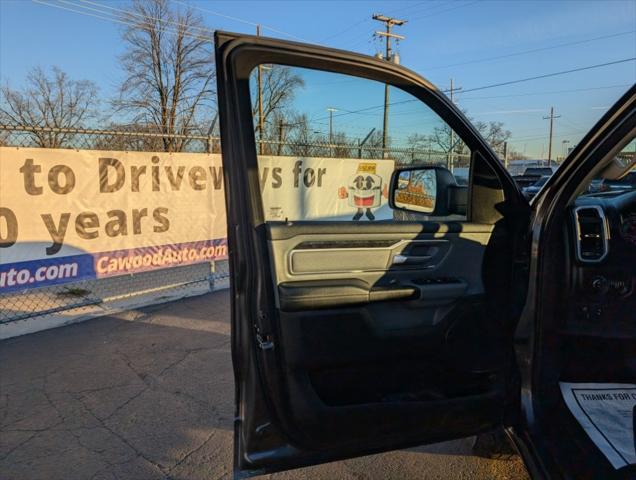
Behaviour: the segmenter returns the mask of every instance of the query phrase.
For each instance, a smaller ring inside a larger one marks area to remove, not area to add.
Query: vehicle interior
[[[591,160],[595,166],[572,188],[560,229],[556,228],[548,241],[550,267],[544,273],[545,282],[542,288],[547,298],[537,337],[538,350],[535,354],[533,392],[536,417],[544,436],[543,446],[557,462],[554,466],[567,478],[632,478],[636,471],[633,464],[616,470],[588,436],[568,408],[559,387],[561,382],[586,383],[616,383],[633,384],[636,377],[636,241],[636,189],[625,183],[623,188],[602,192],[590,189],[590,185],[600,179],[618,179],[629,175],[636,165],[636,144],[632,122],[630,131],[612,139],[613,145],[604,153],[597,153]]]

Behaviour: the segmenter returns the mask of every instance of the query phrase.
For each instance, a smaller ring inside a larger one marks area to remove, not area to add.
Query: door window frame
[[[405,92],[422,102],[435,113],[461,138],[471,153],[471,162],[468,180],[469,200],[465,222],[472,222],[472,202],[473,168],[479,151],[481,157],[496,174],[503,190],[505,202],[523,202],[520,191],[515,187],[514,181],[492,149],[458,107],[440,90],[419,75],[403,67],[370,57],[354,53],[301,44],[286,43],[283,49],[280,44],[270,46],[270,39],[243,36],[238,40],[228,39],[242,43],[230,49],[230,64],[233,68],[235,96],[239,101],[232,113],[234,128],[242,128],[246,145],[235,146],[242,150],[242,158],[246,161],[247,183],[244,187],[250,194],[253,227],[266,223],[259,180],[257,140],[254,129],[250,85],[250,78],[254,69],[260,64],[275,64],[330,72],[388,84]],[[224,62],[223,49],[219,47],[217,63]],[[308,222],[312,220],[299,220],[298,223]],[[255,42],[246,44],[246,40]],[[240,56],[240,62],[235,58]]]
[[[253,125],[251,96],[249,87],[251,70],[260,63],[276,63],[351,75],[387,83],[403,90],[422,101],[435,112],[463,139],[480,169],[489,169],[495,176],[488,175],[485,181],[498,180],[497,191],[503,190],[506,208],[528,205],[503,165],[484,139],[450,100],[430,83],[407,69],[367,56],[325,48],[255,37],[239,36],[216,32],[216,60],[221,74],[217,76],[221,126],[224,142],[225,192],[228,208],[228,241],[231,251],[230,257],[232,308],[232,354],[236,382],[237,412],[235,454],[239,454],[244,443],[255,438],[249,429],[263,421],[274,427],[269,434],[286,443],[302,437],[284,413],[288,406],[281,393],[286,387],[280,371],[282,358],[280,349],[274,347],[269,340],[279,334],[275,320],[276,310],[274,302],[277,293],[271,280],[272,264],[268,244],[271,233],[265,224],[261,200],[256,137]],[[277,449],[268,460],[278,469],[304,465],[325,459],[324,454],[303,453],[290,447]],[[378,443],[365,445],[364,453],[385,450],[386,439],[380,439]],[[358,450],[360,446],[351,444],[350,450],[342,450],[330,458],[345,457]],[[439,224],[435,222],[422,222],[421,229],[437,231]],[[293,222],[288,228],[294,231],[294,224],[314,228],[318,222]],[[368,225],[358,225],[366,230],[385,228],[383,224]],[[454,222],[449,227],[461,233],[463,226]],[[238,465],[249,459],[234,457]],[[471,168],[471,180],[480,173]],[[266,442],[271,442],[273,437],[265,437]],[[250,425],[243,423],[249,417]],[[495,222],[484,221],[489,226]],[[408,439],[402,439],[406,447]]]

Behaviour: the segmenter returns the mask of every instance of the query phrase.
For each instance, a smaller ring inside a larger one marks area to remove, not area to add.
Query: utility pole
[[[553,122],[555,118],[558,118],[562,115],[554,115],[554,107],[551,107],[549,116],[543,117],[544,120],[549,119],[550,121],[549,134],[548,157],[548,166],[551,166],[552,144],[553,134]]]
[[[333,142],[333,113],[339,110],[337,110],[337,109],[330,107],[326,109],[329,113],[329,143],[332,144]]]
[[[264,136],[264,122],[263,111],[262,88],[262,64],[259,63],[257,68],[258,68],[257,76],[258,90],[258,100],[259,122],[259,151],[260,155],[264,155],[264,142],[263,144]],[[256,35],[260,37],[260,25],[256,25]]]
[[[402,40],[406,37],[392,33],[392,26],[401,26],[405,24],[406,20],[398,19],[379,14],[372,15],[372,19],[381,22],[385,24],[385,31],[376,31],[375,34],[385,38],[385,54],[384,59],[389,62],[393,61],[391,46],[391,39]],[[383,157],[385,157],[388,138],[388,123],[389,101],[389,84],[385,82],[384,105],[383,134],[382,145]]]
[[[331,154],[333,157],[333,113],[337,111],[337,109],[330,107],[326,109],[329,113],[329,142]]]
[[[283,129],[285,125],[282,116],[279,120],[278,138],[277,155],[281,156],[283,140]]]
[[[509,166],[508,157],[508,150],[507,145],[508,147],[508,142],[506,141],[504,141],[503,148],[503,153],[504,165],[507,171]]]
[[[453,157],[452,159],[453,154],[454,142],[454,133],[453,129],[449,126],[450,131],[449,136],[449,150],[447,160],[447,167],[452,173],[453,169]],[[450,99],[453,104],[454,102],[454,92],[457,90],[461,90],[462,87],[454,88],[454,80],[452,77],[450,80]]]
[[[278,120],[277,124],[278,128],[278,139],[277,144],[276,155],[281,156],[283,152],[283,146],[285,142],[285,128],[294,126],[298,124],[290,123],[285,123],[282,115]]]
[[[212,137],[214,130],[216,124],[218,119],[218,111],[217,111],[209,128],[207,136],[208,136],[207,145],[207,153],[213,153],[214,147],[214,143]]]

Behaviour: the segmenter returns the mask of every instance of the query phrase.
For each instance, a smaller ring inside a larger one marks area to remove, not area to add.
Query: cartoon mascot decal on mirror
[[[348,198],[348,204],[358,209],[351,220],[356,221],[360,220],[364,213],[370,222],[376,219],[371,209],[380,207],[381,203],[381,197],[388,198],[388,193],[387,186],[383,185],[383,181],[382,177],[376,174],[376,163],[360,163],[355,174],[350,178],[346,187],[342,186],[338,190],[339,199],[344,199]]]

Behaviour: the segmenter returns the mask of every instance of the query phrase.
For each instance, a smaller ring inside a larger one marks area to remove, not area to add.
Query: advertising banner
[[[0,147],[0,293],[27,288],[130,273],[223,258],[227,255],[225,237],[226,224],[221,159],[219,155],[195,153],[161,153]]]
[[[394,160],[366,160],[346,158],[326,158],[271,156],[261,156],[259,160],[264,211],[265,219],[269,221],[301,220],[322,221],[365,221],[384,220],[393,218],[391,209],[388,204],[388,187],[394,167]]]
[[[132,273],[227,258],[226,217],[223,186],[223,170],[220,154],[104,151],[58,149],[0,147],[0,294],[23,289]],[[330,220],[369,221],[392,218],[387,202],[388,183],[394,167],[394,161],[320,158],[276,157],[259,157],[259,167],[266,220]]]

